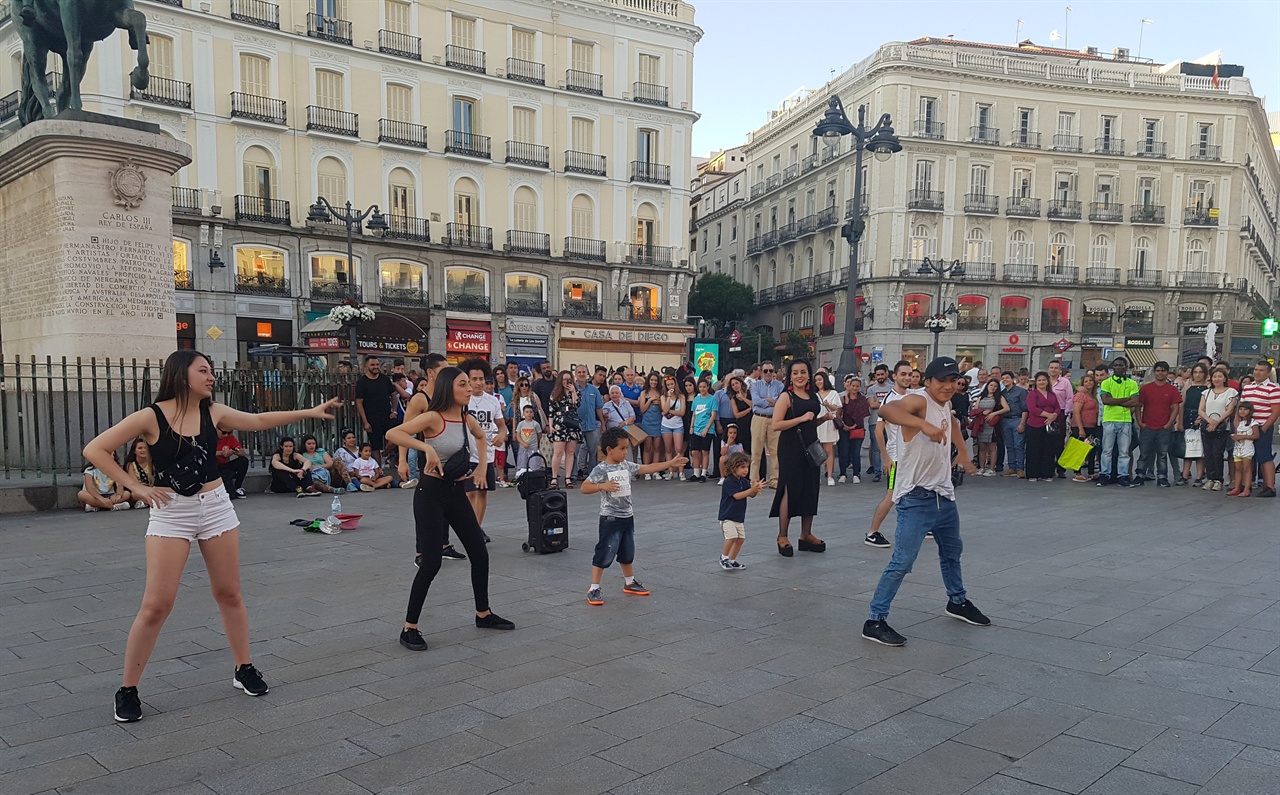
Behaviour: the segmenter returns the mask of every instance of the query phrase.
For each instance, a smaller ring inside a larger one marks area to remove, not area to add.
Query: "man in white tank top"
[[[962,544],[951,476],[953,465],[963,466],[970,475],[977,471],[967,454],[958,422],[952,415],[950,405],[959,373],[957,362],[951,357],[938,357],[925,368],[923,389],[881,406],[881,419],[898,427],[895,480],[891,496],[897,511],[894,552],[878,583],[861,637],[890,646],[903,646],[907,640],[886,624],[890,605],[907,573],[911,571],[926,533],[931,531],[937,546],[942,577],[949,599],[944,613],[971,624],[985,626],[991,623],[967,598],[961,575],[960,559]]]

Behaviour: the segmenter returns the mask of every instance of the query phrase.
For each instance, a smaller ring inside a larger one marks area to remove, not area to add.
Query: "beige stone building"
[[[360,333],[361,350],[408,354],[446,350],[453,358],[483,352],[496,359],[672,364],[683,351],[685,295],[689,286],[688,239],[693,48],[700,37],[691,5],[675,0],[281,0],[137,0],[149,21],[152,82],[145,92],[130,91],[127,78],[135,57],[122,33],[97,47],[83,88],[87,110],[150,122],[193,146],[196,160],[178,174],[173,200],[177,340],[230,362],[263,344],[301,347],[332,361],[348,348],[324,316],[335,303],[353,297],[374,306],[380,318]],[[337,207],[379,205],[389,229],[356,228],[348,263],[345,225],[307,219],[318,195]],[[21,47],[7,10],[0,11],[0,46],[11,56],[11,68],[0,70],[0,132],[13,126]]]
[[[1141,364],[1191,359],[1204,349],[1204,325],[1218,320],[1224,356],[1241,363],[1273,349],[1260,336],[1259,319],[1277,312],[1276,252],[1280,170],[1262,105],[1240,67],[1222,66],[1217,77],[1194,64],[1155,65],[1132,60],[1121,50],[1111,55],[931,39],[886,44],[821,89],[792,97],[749,137],[745,175],[750,191],[737,210],[741,249],[714,254],[710,263],[756,289],[757,323],[810,336],[817,359],[832,367],[839,361],[849,252],[839,229],[852,210],[853,156],[848,139],[831,148],[811,135],[831,93],[839,93],[852,120],[865,102],[870,124],[889,112],[904,149],[884,163],[866,156],[863,209],[867,226],[860,248],[861,353],[870,361],[923,360],[934,352],[925,319],[949,308],[952,328],[940,336],[941,351],[1014,367],[1043,367],[1060,339],[1071,344],[1062,358],[1084,365],[1123,349]],[[924,259],[963,262],[963,276],[938,277],[922,270]]]

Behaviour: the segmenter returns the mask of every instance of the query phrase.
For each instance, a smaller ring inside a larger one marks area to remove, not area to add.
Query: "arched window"
[[[1094,237],[1090,250],[1090,268],[1110,268],[1112,259],[1111,254],[1111,242],[1108,236],[1104,234],[1099,234]]]
[[[1110,335],[1114,333],[1114,319],[1116,312],[1114,305],[1106,300],[1086,300],[1083,305],[1082,324],[1081,330],[1083,334]]]
[[[291,294],[287,278],[286,255],[282,251],[256,246],[242,246],[236,248],[234,252],[236,267],[236,292],[276,295],[287,297]]]
[[[416,217],[416,179],[406,168],[398,167],[391,170],[388,176],[388,209],[390,215],[403,218]]]
[[[579,193],[573,197],[571,205],[571,225],[570,232],[572,237],[584,240],[596,238],[594,208],[593,200],[586,194]]]
[[[1041,313],[1041,331],[1047,333],[1061,334],[1068,332],[1070,315],[1070,300],[1062,298],[1046,298],[1042,300]]]
[[[815,314],[813,307],[806,307],[801,310],[800,315],[800,329],[813,329]]]
[[[602,283],[594,280],[572,278],[563,281],[563,313],[565,317],[601,318],[601,310],[600,296],[602,289]]]
[[[485,271],[474,268],[460,266],[447,268],[445,272],[446,307],[454,309],[487,312],[490,307],[489,274]]]
[[[835,268],[836,245],[834,241],[828,241],[825,262],[825,272],[834,272]]]
[[[640,205],[637,211],[634,243],[646,250],[656,244],[657,238],[656,230],[657,218],[657,211],[651,203],[645,202]]]
[[[483,226],[481,209],[479,205],[479,190],[475,182],[471,178],[464,177],[459,179],[454,183],[453,192],[453,221],[457,226],[454,236],[459,238],[459,242],[464,245],[468,245],[475,231],[474,227]]]
[[[909,329],[925,329],[925,322],[931,315],[931,296],[923,293],[909,293],[903,297],[903,327]]]
[[[793,331],[795,328],[796,316],[794,312],[786,312],[782,317],[782,330],[784,333]]]
[[[789,283],[795,280],[795,260],[794,255],[788,253],[785,276],[785,282]]]
[[[1136,239],[1133,252],[1133,261],[1132,268],[1135,276],[1144,278],[1154,262],[1151,241],[1148,237],[1143,236]]]
[[[1034,241],[1028,241],[1025,230],[1017,229],[1010,234],[1009,240],[1008,263],[1012,265],[1023,266],[1034,266]]]
[[[768,287],[776,287],[778,284],[778,276],[776,259],[769,260]]]
[[[544,278],[538,275],[519,273],[509,273],[506,277],[506,310],[508,314],[532,316],[546,316],[547,310],[544,289]]]
[[[803,275],[805,277],[810,277],[814,275],[814,251],[812,247],[807,247],[805,255],[805,267]]]
[[[172,254],[176,289],[192,289],[190,255],[190,244],[186,240],[175,238],[172,242]]]
[[[243,188],[242,193],[246,196],[264,200],[275,198],[277,180],[274,158],[266,149],[260,146],[250,146],[245,151],[242,158],[243,168]]]
[[[931,259],[936,258],[937,238],[933,235],[933,231],[928,225],[918,224],[914,228],[908,242],[908,257],[911,263],[917,264],[927,257]]]
[[[538,219],[538,201],[535,193],[529,186],[521,186],[515,190],[513,198],[513,208],[512,229],[521,232],[531,233],[537,231],[539,226]]]
[[[638,320],[660,320],[662,304],[661,297],[661,289],[655,285],[641,284],[630,287],[630,299],[632,311],[632,318]]]
[[[384,260],[379,263],[379,273],[383,304],[418,306],[427,305],[426,270],[420,263],[398,260]]]
[[[1208,252],[1203,242],[1197,239],[1189,240],[1186,256],[1186,270],[1190,273],[1203,273],[1208,271]]]
[[[962,330],[986,330],[988,326],[987,315],[987,300],[984,296],[972,295],[960,295],[957,300],[957,329]]]
[[[982,264],[992,263],[992,247],[983,230],[979,228],[973,228],[968,231],[965,246],[965,263]]]
[[[1029,302],[1027,298],[1019,296],[1003,296],[1000,301],[1000,330],[1013,332],[1022,331],[1029,331],[1030,326],[1029,309]]]
[[[361,298],[357,268],[348,262],[345,254],[326,252],[316,252],[310,255],[310,266],[311,294],[313,300],[337,301]],[[359,258],[355,259],[355,266],[359,265]]]
[[[317,168],[316,191],[318,195],[324,198],[336,207],[348,201],[346,168],[342,162],[332,157],[324,157],[319,162]]]
[[[1074,246],[1069,244],[1067,235],[1063,232],[1057,232],[1053,237],[1049,250],[1049,257],[1047,265],[1046,275],[1051,278],[1066,279],[1074,279],[1073,270],[1075,266],[1074,259]]]

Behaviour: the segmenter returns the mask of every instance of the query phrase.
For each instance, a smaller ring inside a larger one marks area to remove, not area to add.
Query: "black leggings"
[[[219,472],[223,479],[226,488],[230,493],[242,487],[249,467],[249,458],[237,456],[218,466]]]
[[[482,530],[476,519],[473,508],[465,493],[465,482],[446,482],[439,478],[423,474],[415,491],[413,506],[418,550],[421,550],[421,561],[412,585],[406,616],[406,623],[417,624],[430,586],[442,563],[442,549],[447,540],[448,529],[452,527],[465,549],[471,564],[471,575],[476,611],[482,613],[489,609],[488,594],[489,560]]]
[[[1054,477],[1055,462],[1053,456],[1054,437],[1044,428],[1027,427],[1026,432],[1026,473],[1028,479],[1050,479]]]
[[[1202,436],[1206,466],[1205,478],[1211,481],[1230,481],[1231,470],[1227,468],[1227,476],[1224,477],[1224,453],[1229,450],[1232,443],[1230,439],[1230,431],[1227,427],[1214,431],[1202,430]]]

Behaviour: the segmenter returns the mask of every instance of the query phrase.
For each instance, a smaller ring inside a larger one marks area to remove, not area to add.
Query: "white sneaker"
[[[370,493],[375,491],[374,487],[364,483],[361,483],[359,487],[360,491]],[[300,496],[305,496],[305,493],[300,493],[299,497]]]
[[[993,470],[987,469],[980,472],[981,476],[986,477],[994,477],[995,473]]]
[[[126,502],[122,502],[114,505],[111,509],[112,511],[127,510],[131,508],[130,503]]]
[[[98,512],[100,509],[94,506],[90,505],[84,505],[85,512],[88,513]]]
[[[846,475],[841,475],[838,480],[838,483],[843,484],[847,483],[846,479]]]
[[[685,474],[682,470],[679,474],[679,480],[682,482],[686,481],[686,476]]]
[[[148,507],[144,501],[139,500],[134,502],[133,508],[138,509],[144,509]]]
[[[418,485],[419,479],[417,478],[414,478],[401,482],[400,487],[402,489],[414,489]]]
[[[859,477],[857,476],[852,476],[851,483],[854,484],[858,484],[861,482]]]
[[[728,559],[722,557],[719,562],[720,567],[724,570],[732,570],[733,568],[732,562]]]
[[[724,483],[724,478],[722,477],[720,478],[719,479],[717,485],[723,485]]]
[[[827,485],[830,486],[834,486],[836,481],[832,478],[828,477],[827,480]]]

